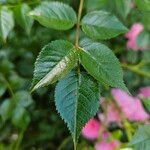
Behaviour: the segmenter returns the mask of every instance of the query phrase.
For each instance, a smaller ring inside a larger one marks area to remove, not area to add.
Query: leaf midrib
[[[74,117],[75,121],[74,119],[75,124],[74,129],[74,133],[75,133],[74,137],[73,141],[74,139],[74,144],[76,144],[77,130],[76,131],[77,127],[76,129],[77,125],[77,111],[78,105],[79,95],[80,81],[80,76],[82,76],[78,73],[76,74],[78,75],[77,78],[78,78],[77,83],[77,94],[76,99],[77,97],[76,101],[75,110],[75,119]]]

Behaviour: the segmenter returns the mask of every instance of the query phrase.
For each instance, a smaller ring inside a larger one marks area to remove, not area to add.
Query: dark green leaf
[[[117,58],[109,48],[104,45],[100,43],[93,43],[93,42],[89,40],[85,40],[81,42],[81,46],[83,47],[80,52],[80,55],[81,63],[90,75],[91,75],[101,83],[102,83],[109,86],[124,89],[122,90],[127,90],[127,89],[123,81],[123,73],[119,62]]]
[[[44,2],[39,6],[29,13],[30,17],[31,16],[44,26],[55,29],[60,30],[67,30],[73,27],[76,22],[76,15],[73,9],[69,6],[65,4],[58,2]]]
[[[67,123],[68,127],[71,132],[74,142],[75,143],[76,143],[80,134],[81,130],[88,121],[89,119],[95,115],[98,110],[99,104],[99,97],[100,97],[99,93],[99,89],[98,85],[94,79],[88,75],[84,73],[78,75],[76,71],[72,71],[72,72],[59,82],[56,87],[55,94],[56,107],[61,116],[65,121]]]
[[[0,109],[0,115],[3,121],[4,122],[11,117],[14,106],[14,104],[12,100],[8,99],[4,100],[5,101],[1,104]]]
[[[6,7],[1,7],[0,10],[0,36],[3,41],[6,41],[6,39],[8,35],[13,28],[14,27],[13,12]]]
[[[15,18],[18,24],[29,34],[32,26],[33,24],[33,19],[31,17],[27,16],[27,13],[31,10],[29,6],[27,4],[23,3],[23,4],[16,6],[14,10],[15,16]]]
[[[113,15],[107,12],[103,11],[93,11],[95,12],[88,13],[82,20],[82,28],[85,33],[86,34],[90,37],[96,39],[109,39],[117,36],[118,35],[127,31],[127,28]]]
[[[29,123],[30,121],[30,117],[28,113],[25,109],[25,108],[19,106],[17,107],[16,107],[13,113],[12,118],[12,123],[17,127],[22,128],[20,129],[25,129]]]
[[[36,61],[35,66],[33,82],[32,87],[34,87],[33,90],[37,89],[38,88],[52,83],[63,77],[70,72],[70,71],[76,64],[77,60],[77,56],[76,51],[73,45],[70,43],[66,41],[61,40],[57,40],[52,42],[43,48]]]
[[[148,125],[143,125],[145,126],[141,126],[138,130],[129,144],[130,145],[134,147],[135,149],[136,150],[149,150],[150,146],[150,126]]]

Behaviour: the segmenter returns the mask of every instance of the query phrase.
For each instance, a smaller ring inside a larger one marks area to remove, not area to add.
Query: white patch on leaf
[[[43,78],[35,85],[32,91],[34,91],[36,89],[48,84],[52,82],[55,77],[60,75],[65,69],[67,66],[67,62],[70,60],[67,55],[66,57],[63,57],[65,58],[61,60],[55,67],[56,68],[54,68]]]

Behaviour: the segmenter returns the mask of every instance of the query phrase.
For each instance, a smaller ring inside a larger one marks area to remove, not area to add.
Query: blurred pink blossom
[[[143,121],[149,118],[149,116],[145,111],[142,105],[140,100],[138,98],[130,96],[129,94],[119,89],[113,89],[112,92],[112,94],[114,98],[118,104],[121,108],[126,117],[131,121]]]
[[[121,122],[121,118],[119,112],[116,107],[112,104],[108,106],[107,109],[107,122],[110,123],[115,122],[119,122],[117,123]]]
[[[99,136],[100,129],[102,129],[102,127],[99,121],[93,118],[91,119],[90,120],[82,130],[82,135],[86,138],[90,140],[94,140],[98,138]]]
[[[138,47],[137,42],[137,38],[140,33],[141,33],[144,28],[142,24],[138,23],[134,23],[136,24],[133,24],[129,32],[125,34],[125,37],[128,39],[127,44],[127,48],[135,50],[135,51],[140,50],[145,50],[142,48]]]
[[[120,141],[113,140],[115,141],[107,142],[104,140],[101,141],[95,145],[95,149],[98,150],[114,150],[118,148],[119,148],[120,143],[118,142]]]
[[[142,88],[140,90],[139,96],[141,97],[148,98],[149,97],[150,99],[150,86]]]
[[[105,110],[106,108],[106,113],[100,113],[99,112],[98,117],[103,123],[107,124],[115,122],[117,123],[121,123],[121,118],[120,114],[118,110],[115,106],[114,104],[108,104],[103,106],[104,108]]]

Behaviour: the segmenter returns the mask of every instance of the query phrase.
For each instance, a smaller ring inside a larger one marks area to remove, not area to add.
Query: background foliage
[[[51,85],[46,88],[42,88],[31,95],[30,92],[30,88],[33,75],[34,62],[38,54],[42,47],[50,42],[50,41],[58,39],[65,39],[74,42],[75,32],[75,28],[67,31],[59,31],[46,28],[42,26],[32,18],[28,16],[28,12],[44,1],[36,0],[31,1],[29,0],[0,0],[0,77],[0,150],[35,149],[39,150],[54,149],[72,149],[72,141],[69,133],[65,125],[57,113],[54,104],[54,85]],[[134,0],[136,1],[128,0],[85,0],[85,3],[83,11],[83,15],[94,10],[105,10],[114,14],[129,28],[138,21],[144,25],[144,29],[137,39],[138,46],[143,47],[148,47],[147,50],[139,51],[127,50],[126,43],[127,41],[123,34],[106,42],[102,41],[112,49],[121,62],[124,69],[124,78],[128,88],[132,95],[136,95],[140,87],[149,86],[150,84],[150,51],[149,47],[150,41],[150,11],[150,2],[147,0]],[[79,141],[79,149],[93,149],[93,142],[90,142],[81,137]],[[76,12],[78,11],[79,1],[77,0],[64,0],[63,2],[68,4],[73,7]],[[101,92],[103,97],[110,97],[110,89],[107,87],[103,87]],[[126,138],[126,135],[122,134],[123,147],[126,147],[129,139]],[[136,129],[141,123],[134,123],[130,125]],[[81,39],[85,38],[85,34],[81,32]],[[150,110],[149,105],[145,102],[145,107]],[[111,126],[110,131],[114,130],[113,126]],[[147,130],[146,127],[142,130]],[[131,134],[133,135],[135,131]]]

